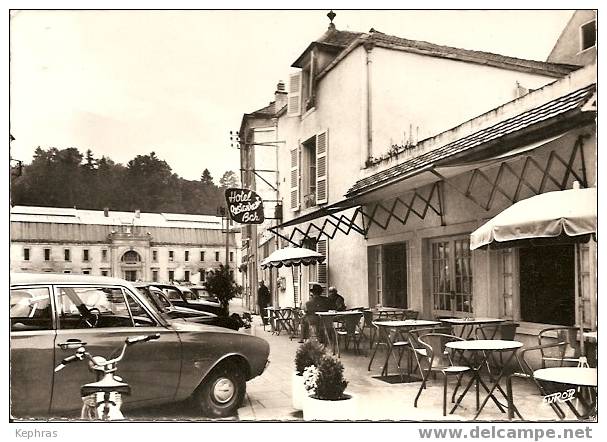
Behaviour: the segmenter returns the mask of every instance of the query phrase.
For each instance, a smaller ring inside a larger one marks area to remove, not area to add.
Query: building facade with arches
[[[46,207],[15,206],[11,208],[11,271],[30,272],[75,273],[118,277],[132,281],[187,282],[196,284],[203,283],[208,272],[226,263],[234,269],[236,281],[240,283],[237,269],[240,258],[240,233],[235,229],[230,228],[226,242],[225,223],[221,217],[214,216],[181,214],[101,211]]]

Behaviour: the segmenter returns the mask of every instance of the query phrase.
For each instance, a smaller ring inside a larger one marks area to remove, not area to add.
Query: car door
[[[179,381],[181,365],[181,343],[176,332],[164,326],[151,311],[151,307],[125,287],[106,285],[64,285],[54,287],[58,316],[58,325],[55,349],[55,357],[58,362],[68,356],[72,355],[81,343],[86,343],[86,349],[94,356],[117,357],[127,337],[159,333],[160,339],[134,345],[128,348],[124,358],[118,365],[117,374],[131,386],[131,395],[123,398],[125,408],[170,401],[174,398]],[[94,374],[89,371],[87,362],[74,362],[55,374],[51,410],[53,416],[69,415],[81,407],[80,386],[95,381]]]
[[[16,418],[39,417],[47,416],[49,411],[53,381],[55,335],[50,286],[21,286],[11,288],[10,297],[10,318],[11,322],[10,355],[11,415]]]

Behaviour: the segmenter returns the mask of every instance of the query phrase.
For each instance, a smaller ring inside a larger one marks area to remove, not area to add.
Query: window
[[[139,254],[135,251],[134,250],[130,250],[126,252],[123,255],[121,260],[126,264],[136,264],[140,262],[141,262],[141,258]]]
[[[44,259],[45,261],[49,261],[50,259],[50,255],[51,249],[47,248],[45,248],[44,251]]]
[[[200,261],[204,261],[205,259],[205,253],[204,251],[200,251]]]
[[[71,259],[70,253],[70,249],[64,249],[64,260],[66,261],[70,261]]]
[[[107,262],[108,258],[108,250],[106,249],[102,249],[101,252],[101,258],[102,262]]]
[[[293,211],[300,210],[300,203],[305,208],[313,207],[319,204],[324,204],[328,202],[328,169],[327,165],[328,143],[328,131],[325,131],[303,142],[300,150],[294,147],[291,151],[290,186],[290,206]]]
[[[158,251],[156,250],[152,250],[152,261],[154,262],[158,262]]]
[[[158,282],[158,270],[153,270],[152,273],[152,281],[154,282]]]
[[[435,313],[447,315],[468,314],[473,313],[472,298],[472,279],[471,256],[468,237],[460,238],[435,240],[431,242],[432,280],[431,284],[433,309]]]
[[[592,47],[596,45],[596,21],[592,21],[585,24],[580,27],[581,41],[581,49],[582,51]]]
[[[216,251],[215,254],[215,261],[220,261],[220,252]]]
[[[129,295],[125,296],[121,288],[117,287],[62,287],[58,290],[60,294],[59,308],[60,312],[59,321],[59,329],[78,329],[116,327],[151,326],[156,325],[145,310]]]
[[[186,262],[189,261],[189,251],[186,250],[184,253],[184,259]]]
[[[84,262],[88,262],[89,260],[89,250],[87,249],[83,249],[83,260]]]
[[[172,262],[173,260],[174,262],[174,253],[171,249],[168,253],[169,253],[168,258],[168,260]]]
[[[184,280],[187,282],[191,281],[190,280],[190,271],[186,270],[184,273]]]
[[[303,142],[302,156],[303,154],[302,165],[301,187],[303,190],[303,204],[304,208],[312,207],[316,205],[316,139],[314,137],[304,143]]]
[[[200,268],[199,271],[199,276],[200,282],[204,282],[206,278],[206,273],[204,268]]]
[[[71,270],[67,269],[62,272],[65,274],[71,274]]]
[[[52,330],[52,314],[49,289],[45,287],[43,288],[27,288],[11,289],[10,296],[10,309],[11,331]]]
[[[173,270],[169,270],[169,281],[174,281],[174,272]]]
[[[229,261],[232,262],[234,261],[234,252],[230,251],[229,254]]]
[[[409,271],[407,263],[407,242],[397,242],[368,247],[369,291],[369,304],[373,306],[379,304],[386,307],[408,308],[408,279]]]
[[[108,276],[108,274],[109,274],[107,270],[101,270],[101,275],[104,276]]]
[[[23,251],[23,260],[25,261],[29,261],[30,259],[30,249],[28,248],[24,248]]]
[[[90,274],[90,269],[83,269],[83,274],[88,275]]]

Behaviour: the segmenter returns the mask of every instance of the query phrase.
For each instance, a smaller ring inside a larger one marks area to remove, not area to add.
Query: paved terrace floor
[[[475,395],[473,390],[466,395],[461,406],[452,415],[442,416],[442,376],[438,375],[436,379],[428,383],[428,388],[422,393],[416,409],[412,404],[421,382],[391,384],[374,377],[380,375],[385,353],[376,355],[371,371],[367,371],[369,348],[368,341],[361,343],[361,355],[356,355],[352,349],[341,353],[345,379],[349,382],[346,392],[358,398],[358,414],[353,420],[389,421],[471,421],[475,414]],[[254,316],[254,326],[246,332],[261,337],[270,343],[270,364],[263,375],[247,382],[247,393],[243,405],[238,411],[238,421],[303,421],[302,412],[292,408],[291,395],[291,378],[294,367],[295,352],[299,345],[296,339],[290,340],[287,334],[273,335],[268,328],[264,330],[259,316]],[[515,380],[514,389],[515,404],[526,421],[557,421],[557,417],[551,408],[544,403],[536,388],[523,380]],[[507,421],[507,414],[501,413],[494,403],[489,401],[478,419],[484,421]],[[448,391],[449,396],[456,385],[455,377],[450,377]],[[390,373],[398,373],[391,359]],[[481,386],[481,401],[486,397]],[[571,413],[566,419],[576,420]]]

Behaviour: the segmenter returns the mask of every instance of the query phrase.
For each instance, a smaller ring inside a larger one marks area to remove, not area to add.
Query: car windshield
[[[148,302],[155,310],[157,312],[166,319],[168,319],[167,312],[168,308],[164,305],[163,301],[154,290],[150,290],[149,288],[145,287],[137,287],[138,291],[143,295]]]

